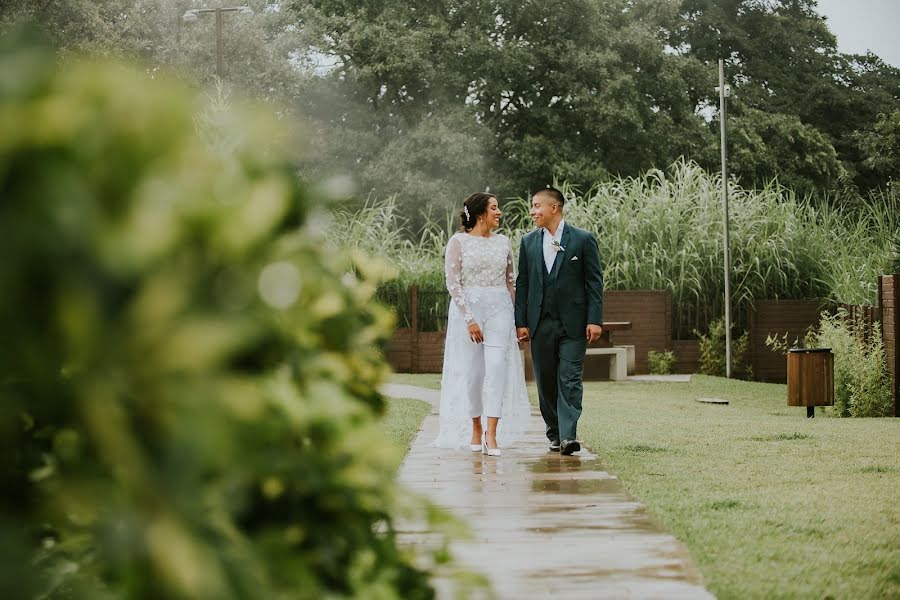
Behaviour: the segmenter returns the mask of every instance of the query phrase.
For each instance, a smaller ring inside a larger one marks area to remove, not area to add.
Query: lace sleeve
[[[506,285],[509,291],[512,302],[515,303],[515,277],[513,267],[513,259],[511,241],[507,239],[508,245],[507,261],[506,270]]]
[[[474,318],[465,301],[463,296],[462,277],[462,261],[461,244],[458,238],[455,236],[450,239],[447,248],[445,258],[445,275],[447,288],[455,305],[456,305],[466,321],[467,325],[474,322]]]

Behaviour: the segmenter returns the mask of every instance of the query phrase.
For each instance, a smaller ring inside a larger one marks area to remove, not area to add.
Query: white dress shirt
[[[553,265],[558,251],[553,244],[554,241],[560,243],[565,224],[564,220],[561,220],[557,228],[555,235],[552,235],[547,228],[543,228],[543,254],[547,272],[548,273],[552,272]]]

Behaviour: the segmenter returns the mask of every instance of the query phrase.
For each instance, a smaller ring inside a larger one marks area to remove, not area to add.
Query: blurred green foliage
[[[227,152],[196,134],[197,101],[179,87],[115,65],[75,61],[58,66],[54,52],[20,34],[6,34],[0,41],[0,322],[4,342],[0,347],[0,538],[0,593],[5,598],[430,598],[433,594],[425,575],[396,544],[392,518],[404,500],[393,484],[399,458],[375,422],[386,407],[376,389],[388,370],[379,349],[393,326],[391,313],[370,300],[389,269],[365,254],[335,251],[292,167],[292,155],[275,144],[285,126],[248,111],[216,122],[218,140],[228,140]]]

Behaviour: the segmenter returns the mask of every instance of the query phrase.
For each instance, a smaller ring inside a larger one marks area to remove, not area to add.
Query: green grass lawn
[[[390,383],[398,384],[411,385],[438,390],[440,389],[441,374],[417,374],[393,373],[390,378]]]
[[[414,399],[402,398],[388,398],[387,411],[382,423],[388,437],[402,449],[404,457],[408,452],[411,444],[423,420],[431,411],[431,405],[426,402]]]
[[[579,436],[672,533],[688,546],[712,592],[721,598],[900,598],[900,419],[861,419],[805,418],[805,409],[786,407],[786,386],[694,376],[691,384],[627,383],[587,383]],[[726,407],[695,402],[697,397],[717,397],[731,401]]]
[[[694,376],[691,383],[585,383],[584,413],[580,422],[579,436],[670,531],[687,545],[711,591],[720,598],[900,598],[900,419],[805,419],[805,409],[786,407],[786,386]],[[401,375],[391,381],[434,388],[439,383],[440,375]],[[698,397],[717,397],[731,401],[726,407],[695,402]]]

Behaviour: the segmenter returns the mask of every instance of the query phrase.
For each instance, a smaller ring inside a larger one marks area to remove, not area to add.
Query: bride
[[[446,284],[451,297],[448,315],[440,403],[440,433],[432,445],[445,448],[468,448],[494,456],[501,456],[500,444],[506,445],[528,427],[530,411],[522,363],[514,326],[513,305],[515,293],[511,242],[507,236],[493,232],[499,225],[501,214],[496,197],[486,193],[475,193],[466,198],[460,217],[462,230],[451,237],[446,248],[445,259]]]

